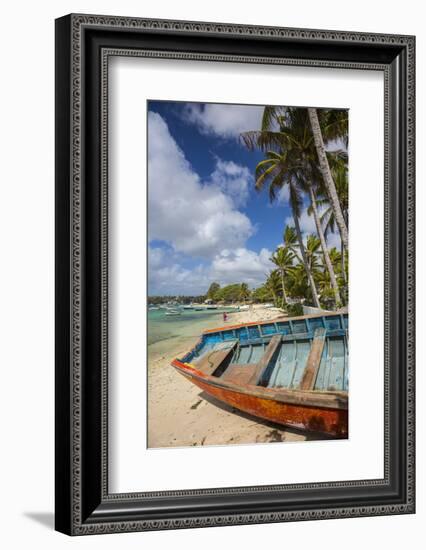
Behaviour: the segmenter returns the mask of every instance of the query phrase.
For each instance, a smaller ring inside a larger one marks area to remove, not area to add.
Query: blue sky
[[[259,193],[254,190],[254,172],[256,164],[263,158],[262,152],[249,152],[239,140],[239,132],[259,129],[263,108],[255,106],[148,101],[148,238],[149,242],[148,283],[148,294],[193,295],[205,293],[211,282],[216,281],[222,285],[245,282],[253,289],[265,280],[265,276],[273,267],[269,259],[272,253],[281,242],[284,225],[291,222],[291,214],[285,194],[272,206],[269,201],[267,190]],[[304,212],[301,219],[302,231],[313,232],[313,220]]]

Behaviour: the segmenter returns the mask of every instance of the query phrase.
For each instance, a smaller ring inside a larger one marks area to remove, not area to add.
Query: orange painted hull
[[[327,434],[336,438],[348,438],[348,408],[328,408],[315,405],[292,403],[273,398],[276,392],[268,392],[267,388],[262,388],[263,396],[255,395],[257,387],[245,385],[240,388],[232,388],[225,384],[221,384],[213,380],[211,376],[206,376],[190,366],[176,360],[172,363],[178,371],[205,392],[219,400],[240,410],[259,418],[290,427],[308,431]]]

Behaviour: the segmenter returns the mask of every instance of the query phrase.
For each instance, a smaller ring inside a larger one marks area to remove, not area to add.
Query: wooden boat
[[[233,407],[259,418],[298,429],[327,434],[335,438],[346,438],[348,434],[348,315],[337,313],[289,318],[280,318],[273,321],[236,325],[205,331],[196,346],[183,357],[172,362],[177,371],[208,394]]]

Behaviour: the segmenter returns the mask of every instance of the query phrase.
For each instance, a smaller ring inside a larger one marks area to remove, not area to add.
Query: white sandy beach
[[[153,345],[150,351],[148,386],[148,447],[161,447],[208,445],[241,444],[290,441],[302,441],[313,437],[305,433],[292,430],[267,422],[262,421],[238,411],[222,403],[207,395],[177,372],[170,364],[175,357],[181,356],[195,344],[198,338],[193,338],[179,343],[173,351],[162,352],[160,345],[157,351]],[[231,313],[226,323],[221,322],[219,326],[274,319],[283,315],[276,309],[266,309],[260,306],[254,306],[248,311]],[[216,320],[211,328],[218,326]],[[321,437],[316,434],[315,439]]]

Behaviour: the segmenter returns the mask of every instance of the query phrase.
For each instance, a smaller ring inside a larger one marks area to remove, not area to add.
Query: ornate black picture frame
[[[69,15],[56,20],[56,529],[67,534],[76,535],[257,523],[414,513],[414,268],[415,40],[413,36],[385,35],[335,31],[296,29],[84,15]],[[384,479],[306,484],[239,487],[146,493],[112,494],[108,492],[107,447],[108,364],[107,295],[107,194],[108,190],[107,147],[108,100],[107,87],[108,58],[113,55],[182,59],[344,68],[383,71],[385,86],[385,195],[385,296]]]

